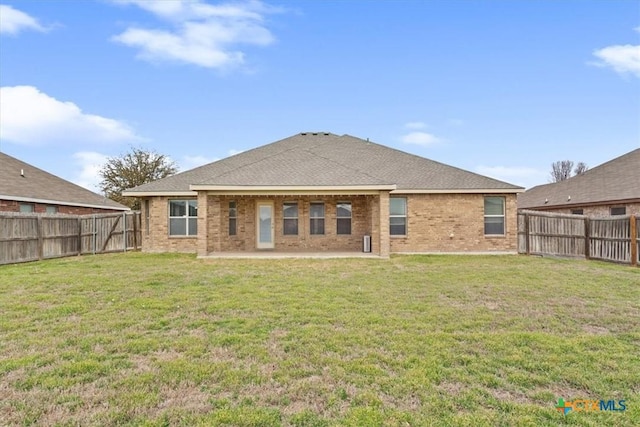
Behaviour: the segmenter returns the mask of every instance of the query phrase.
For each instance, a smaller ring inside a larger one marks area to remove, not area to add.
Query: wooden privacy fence
[[[640,218],[633,216],[620,216],[604,218],[594,218],[581,215],[574,215],[532,211],[519,211],[518,216],[518,252],[528,254],[576,257],[582,257],[629,264],[636,266],[640,264]]]
[[[141,242],[141,212],[116,213],[85,215],[58,215],[19,213],[0,213],[0,264],[6,264],[77,255],[137,250]]]

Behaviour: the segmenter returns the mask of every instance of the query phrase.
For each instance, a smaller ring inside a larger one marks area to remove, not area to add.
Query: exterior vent
[[[371,244],[371,236],[369,235],[364,235],[363,238],[363,252],[368,253],[369,253],[372,251]]]

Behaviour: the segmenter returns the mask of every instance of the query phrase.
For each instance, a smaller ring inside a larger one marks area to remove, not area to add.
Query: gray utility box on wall
[[[371,236],[369,235],[364,235],[363,238],[363,252],[368,253],[370,253],[372,249],[371,248]]]

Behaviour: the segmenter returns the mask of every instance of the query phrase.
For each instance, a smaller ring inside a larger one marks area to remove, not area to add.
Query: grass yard
[[[640,425],[640,268],[593,262],[510,256],[400,256],[385,260],[358,259],[314,260],[199,260],[187,255],[129,253],[79,257],[0,267],[0,425],[103,425],[354,426],[387,425],[391,426]],[[571,412],[565,416],[553,408],[558,399],[626,400],[626,412]]]

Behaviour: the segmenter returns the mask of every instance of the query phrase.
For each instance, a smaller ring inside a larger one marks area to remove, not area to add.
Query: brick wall
[[[143,203],[143,250],[155,252],[187,252],[203,254],[213,252],[243,252],[256,250],[256,200],[272,202],[274,207],[274,239],[276,251],[362,251],[362,239],[365,234],[372,236],[372,250],[377,253],[383,248],[382,255],[386,255],[385,247],[390,240],[390,252],[427,252],[516,251],[516,198],[514,194],[506,194],[506,236],[484,236],[484,196],[480,194],[435,194],[411,195],[407,197],[408,220],[407,237],[389,236],[388,197],[370,196],[334,196],[328,197],[306,196],[291,197],[287,196],[255,197],[208,196],[201,193],[199,197],[198,222],[199,237],[168,236],[168,200],[181,198],[155,197],[149,199],[149,233],[146,233],[146,203]],[[310,202],[321,201],[325,203],[325,235],[310,235],[309,215]],[[337,235],[336,203],[343,201],[352,203],[352,235]],[[283,230],[283,202],[298,202],[298,235],[284,235]],[[236,235],[229,235],[229,201],[235,201],[237,208]]]
[[[60,205],[33,203],[23,202],[11,200],[0,200],[0,212],[20,212],[20,204],[30,204],[34,206],[34,213],[46,213],[46,208],[49,206],[53,206],[57,207],[57,213],[62,214],[83,215],[90,214],[122,212],[121,210],[102,209],[96,208],[76,206]]]
[[[633,215],[640,216],[640,203],[624,203],[620,204],[605,205],[593,206],[574,206],[570,208],[546,209],[536,209],[541,211],[571,214],[573,209],[583,209],[583,215],[594,217],[610,217],[610,207],[626,207],[626,215]]]
[[[197,236],[169,236],[169,211],[168,204],[169,200],[195,200],[195,197],[190,198],[184,197],[151,197],[142,202],[142,250],[146,252],[173,252],[196,253],[197,249]],[[146,200],[148,200],[149,212],[146,212]],[[147,234],[147,219],[149,219],[148,230]]]
[[[224,252],[230,252],[252,251],[256,250],[256,201],[264,201],[273,203],[274,209],[274,234],[275,250],[282,251],[361,251],[363,235],[371,233],[368,217],[368,196],[343,196],[321,197],[314,196],[276,197],[225,197],[209,196],[210,203],[219,204],[220,208],[219,225],[215,228],[221,231],[220,250]],[[336,206],[338,202],[352,202],[352,227],[350,235],[337,235],[337,223]],[[325,207],[325,235],[311,235],[310,230],[310,223],[309,214],[311,202],[323,202]],[[298,235],[284,235],[283,203],[298,202]],[[229,235],[229,201],[235,201],[237,206],[237,226],[236,235]]]
[[[484,194],[417,194],[407,196],[408,225],[406,237],[391,236],[391,252],[457,252],[516,251],[517,222],[516,215],[516,194],[492,194],[489,196],[504,196],[506,203],[506,216],[505,220],[506,232],[505,236],[484,236]]]

